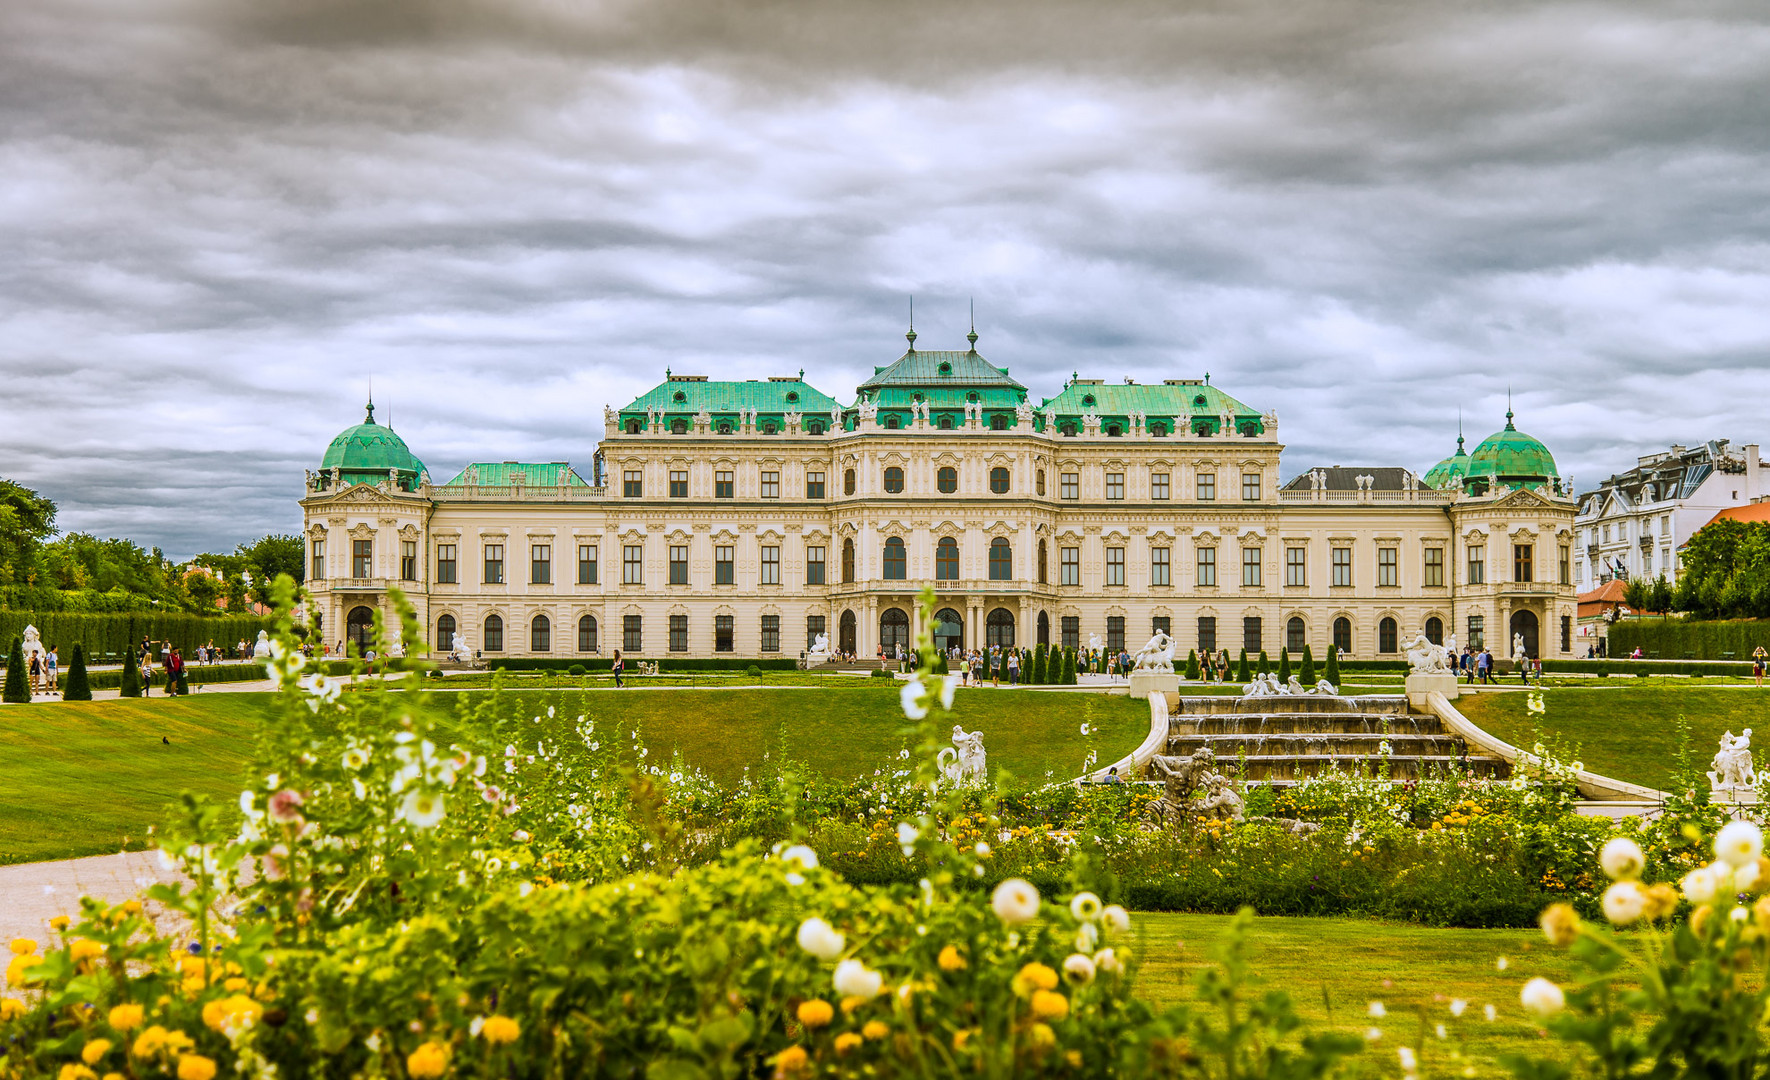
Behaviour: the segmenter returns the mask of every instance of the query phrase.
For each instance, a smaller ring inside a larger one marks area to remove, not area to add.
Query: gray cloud
[[[127,534],[182,555],[295,525],[300,473],[359,411],[366,384],[435,475],[485,457],[589,460],[604,405],[645,390],[666,368],[750,378],[799,370],[839,397],[898,352],[910,294],[924,346],[956,345],[975,295],[984,353],[1043,395],[1071,372],[1148,380],[1200,373],[1282,418],[1289,472],[1324,463],[1428,465],[1451,448],[1459,407],[1472,440],[1499,426],[1511,386],[1521,426],[1549,442],[1564,470],[1590,482],[1671,441],[1752,440],[1770,378],[1770,168],[1770,19],[1753,4],[1152,3],[569,3],[565,0],[75,1],[0,7],[0,403],[0,469],[58,499],[65,527]]]

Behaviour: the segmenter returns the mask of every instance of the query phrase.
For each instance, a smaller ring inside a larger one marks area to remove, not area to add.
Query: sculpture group
[[[1410,673],[1416,675],[1455,675],[1450,667],[1446,648],[1433,643],[1423,633],[1418,635],[1406,646],[1405,653],[1410,665]]]
[[[805,667],[808,668],[829,662],[829,639],[827,633],[818,633],[815,638],[811,647],[807,652],[805,659]]]
[[[1214,758],[1210,748],[1201,748],[1187,756],[1158,755],[1150,759],[1151,770],[1163,781],[1163,794],[1145,811],[1145,827],[1183,827],[1198,821],[1246,821],[1245,803],[1233,779],[1213,768]],[[1319,832],[1320,824],[1285,818],[1253,818],[1279,825],[1294,833]]]
[[[942,748],[937,755],[937,766],[941,774],[950,782],[957,784],[984,784],[987,778],[986,760],[982,731],[966,732],[961,725],[955,725],[952,737],[953,747]]]
[[[1166,632],[1158,631],[1147,644],[1134,655],[1134,670],[1138,672],[1147,672],[1163,674],[1173,674],[1176,643]]]
[[[1732,791],[1755,789],[1756,779],[1750,748],[1751,729],[1746,727],[1738,737],[1733,736],[1730,730],[1724,733],[1720,741],[1720,749],[1713,759],[1708,773],[1713,789],[1717,791]]]
[[[1280,682],[1277,673],[1268,672],[1256,676],[1253,682],[1244,686],[1244,698],[1254,698],[1274,696],[1336,696],[1339,690],[1327,679],[1319,679],[1314,687],[1305,688],[1298,676],[1292,675],[1287,682]]]

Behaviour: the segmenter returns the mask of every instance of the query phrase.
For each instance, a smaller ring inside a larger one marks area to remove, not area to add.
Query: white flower
[[[985,842],[980,840],[976,844],[974,848],[975,854],[979,857],[988,857],[991,853],[990,845]]]
[[[1520,1001],[1527,1009],[1541,1017],[1547,1017],[1561,1010],[1565,1005],[1565,995],[1557,985],[1542,977],[1535,977],[1525,984],[1520,993]]]
[[[1540,692],[1532,691],[1527,696],[1527,710],[1532,713],[1541,714],[1545,712],[1543,698]]]
[[[1751,911],[1742,905],[1737,905],[1730,911],[1729,916],[1732,921],[1742,923],[1746,922],[1751,917]]]
[[[898,825],[896,832],[898,841],[903,852],[906,857],[912,854],[914,846],[920,835],[919,830],[914,826],[906,822]]]
[[[413,789],[404,799],[399,810],[399,816],[414,828],[427,829],[435,826],[443,819],[445,808],[444,794],[437,792],[431,792],[420,789]]]
[[[1414,1052],[1411,1048],[1403,1046],[1398,1048],[1398,1056],[1401,1067],[1405,1072],[1411,1073],[1417,1071],[1417,1061]]]
[[[469,1028],[471,1037],[477,1038],[479,1036],[484,1024],[484,1017],[476,1016],[471,1022]]]
[[[1505,971],[1509,966],[1509,961],[1507,957],[1503,956],[1496,957],[1496,970]]]
[[[1708,867],[1699,867],[1685,875],[1680,883],[1681,890],[1685,898],[1694,904],[1704,904],[1713,900],[1717,891],[1717,884]]]
[[[1484,1005],[1484,1014],[1487,1021],[1492,1022],[1496,1020],[1497,1016],[1497,1011],[1495,1006],[1491,1004]]]
[[[790,872],[784,875],[783,880],[790,886],[797,887],[805,883],[805,878],[800,874],[796,872]]]
[[[1006,924],[1015,925],[1029,921],[1037,916],[1040,903],[1040,897],[1035,887],[1023,879],[1013,878],[1004,881],[997,886],[992,895],[992,910]]]
[[[1101,917],[1102,925],[1108,930],[1115,933],[1127,932],[1130,928],[1130,916],[1124,907],[1115,904],[1107,906],[1102,910]]]
[[[1630,880],[1614,882],[1602,895],[1602,907],[1607,920],[1616,925],[1626,925],[1639,919],[1643,912],[1647,897],[1646,892],[1638,882]]]
[[[1098,896],[1091,892],[1084,891],[1076,894],[1069,905],[1073,917],[1080,921],[1091,921],[1100,915],[1103,906]]]
[[[1615,837],[1606,842],[1601,849],[1600,860],[1604,872],[1614,880],[1634,879],[1641,873],[1645,861],[1643,853],[1635,841],[1626,837]]]
[[[837,958],[845,948],[845,937],[819,917],[810,917],[803,921],[797,932],[797,942],[802,949],[821,960],[828,961]]]
[[[556,713],[554,705],[549,705],[547,709],[547,715],[550,719],[555,718]]]
[[[513,833],[513,839],[520,843],[525,843],[529,842],[531,838],[531,834],[525,830],[518,830]]]
[[[1453,1017],[1461,1017],[1466,1009],[1468,1004],[1466,1000],[1462,999],[1452,999],[1449,1005],[1449,1011]]]
[[[1715,852],[1718,858],[1736,868],[1755,862],[1763,853],[1763,836],[1758,826],[1748,821],[1734,820],[1724,826],[1717,835],[1714,842]]]
[[[782,852],[780,857],[783,862],[798,861],[804,869],[816,869],[819,865],[818,857],[813,849],[808,846],[800,844],[789,847]]]
[[[1066,978],[1078,985],[1084,985],[1093,981],[1096,975],[1096,966],[1093,960],[1088,956],[1078,952],[1071,955],[1065,959],[1062,966]]]
[[[883,988],[883,980],[880,973],[866,968],[860,960],[851,958],[841,962],[836,969],[833,980],[834,987],[839,994],[869,1000],[877,996]]]
[[[1714,882],[1718,894],[1726,894],[1736,891],[1734,883],[1735,874],[1733,868],[1725,862],[1718,860],[1708,865],[1707,869]]]
[[[1368,1003],[1368,1013],[1371,1018],[1375,1019],[1379,1019],[1383,1018],[1387,1015],[1386,1008],[1382,1002],[1373,1000]]]
[[[905,683],[900,692],[900,706],[906,717],[911,720],[920,720],[927,716],[928,708],[919,701],[925,690],[919,678],[912,678]]]
[[[1099,946],[1099,931],[1093,923],[1083,923],[1078,927],[1075,939],[1075,949],[1080,952],[1090,952]]]
[[[1090,733],[1090,725],[1084,722],[1080,727],[1080,734],[1087,737]]]
[[[1374,1042],[1380,1040],[1382,1036],[1382,1031],[1378,1028],[1373,1026],[1367,1029],[1364,1037],[1370,1042]]]
[[[1112,947],[1102,949],[1095,953],[1093,960],[1097,969],[1111,974],[1116,974],[1122,971],[1122,962]]]
[[[1441,1023],[1435,1024],[1435,1034],[1437,1038],[1442,1039],[1447,1038],[1447,1031],[1445,1025]]]
[[[950,710],[955,692],[962,676],[955,674],[944,675],[940,693],[940,698],[943,709]]]
[[[1759,865],[1756,861],[1737,868],[1733,874],[1734,886],[1737,891],[1749,891],[1757,884],[1759,877]]]

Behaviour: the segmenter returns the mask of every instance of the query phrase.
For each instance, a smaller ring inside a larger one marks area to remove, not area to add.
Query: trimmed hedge
[[[1685,661],[1592,659],[1588,660],[1544,660],[1543,668],[1544,673],[1628,675],[1751,676],[1751,665],[1750,661]]]
[[[748,659],[734,656],[729,658],[658,658],[659,673],[723,671],[741,672],[751,667],[766,671],[792,671],[798,669],[798,659],[782,657]],[[581,666],[591,673],[608,673],[613,659],[492,658],[486,661],[487,668],[514,671],[547,671],[568,672],[574,666]],[[637,663],[643,658],[649,663],[652,659],[634,656],[624,656],[627,675],[637,674]]]
[[[263,666],[256,664],[232,664],[217,666],[190,665],[185,668],[185,680],[188,685],[228,683],[268,679],[269,675]],[[91,689],[120,689],[125,673],[119,669],[87,673],[88,683]],[[165,684],[165,673],[163,668],[155,668],[155,689],[162,689]]]
[[[242,639],[252,642],[261,629],[269,629],[269,619],[257,615],[205,616],[172,612],[101,613],[11,610],[0,610],[0,641],[21,636],[27,624],[38,627],[43,645],[67,652],[76,643],[83,645],[88,665],[101,662],[101,656],[120,656],[127,648],[138,648],[143,637],[156,641],[168,641],[187,655],[212,640],[221,646],[230,647]]]
[[[1702,620],[1679,618],[1660,619],[1648,617],[1618,621],[1608,629],[1608,650],[1612,658],[1625,657],[1637,647],[1667,660],[1681,660],[1686,652],[1701,660],[1719,660],[1723,652],[1733,652],[1737,660],[1748,661],[1753,651],[1760,646],[1770,649],[1770,620]]]

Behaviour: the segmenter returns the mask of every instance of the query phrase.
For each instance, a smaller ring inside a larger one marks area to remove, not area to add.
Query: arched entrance
[[[1015,643],[1015,617],[1008,609],[997,607],[989,613],[986,620],[986,642],[987,646],[1012,647]]]
[[[881,613],[880,622],[880,644],[888,658],[895,658],[900,644],[907,652],[910,648],[910,621],[908,615],[900,608],[890,608]]]
[[[1539,656],[1538,620],[1536,614],[1529,610],[1520,610],[1513,613],[1510,620],[1509,638],[1505,645],[1508,655],[1515,651],[1511,638],[1521,636],[1524,653],[1527,657],[1535,658]]]
[[[1050,621],[1047,612],[1040,611],[1037,617],[1037,644],[1050,645]]]
[[[360,655],[366,654],[370,647],[374,634],[372,609],[362,606],[353,608],[348,614],[346,638],[347,644],[354,644],[356,653]]]
[[[839,624],[838,649],[844,653],[853,653],[857,651],[856,642],[856,617],[851,610],[845,610],[840,617]]]
[[[961,647],[963,643],[963,618],[952,608],[941,608],[934,616],[933,634],[936,647],[943,652],[955,648]]]
[[[1443,624],[1440,618],[1434,616],[1428,618],[1425,623],[1424,634],[1430,643],[1440,646],[1444,645],[1444,639]]]

